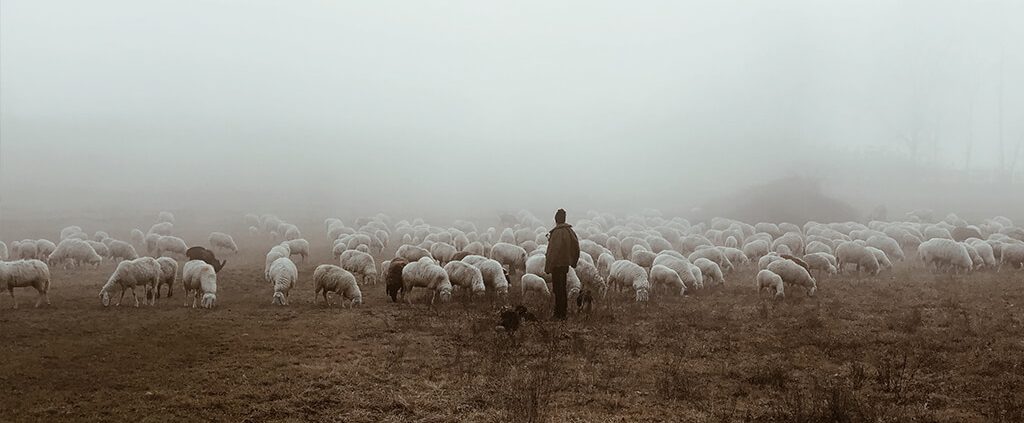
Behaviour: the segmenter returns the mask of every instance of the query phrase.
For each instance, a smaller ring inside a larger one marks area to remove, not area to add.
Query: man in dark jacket
[[[569,267],[576,268],[580,254],[580,249],[577,235],[569,224],[565,223],[566,219],[566,211],[560,208],[555,215],[556,226],[548,233],[548,244],[546,253],[545,272],[552,275],[555,300],[555,309],[553,319],[562,320],[566,319],[567,299],[567,289],[566,284]]]

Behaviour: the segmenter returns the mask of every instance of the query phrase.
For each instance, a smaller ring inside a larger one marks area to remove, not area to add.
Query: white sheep
[[[835,257],[827,253],[821,252],[807,253],[803,257],[804,262],[808,264],[810,270],[817,270],[819,273],[819,277],[822,272],[828,274],[835,274],[839,271],[836,266],[836,261]]]
[[[197,299],[202,296],[200,305],[204,308],[213,308],[216,304],[217,282],[217,277],[213,266],[201,260],[192,260],[184,263],[182,274],[182,286],[184,291],[185,305],[187,307],[190,292],[193,300],[192,307],[196,308]]]
[[[162,236],[158,234],[154,233],[149,233],[144,236],[144,244],[146,249],[146,253],[151,256],[158,256],[158,244],[159,240]]]
[[[933,265],[937,268],[942,268],[947,266],[958,272],[962,270],[965,271],[972,269],[973,263],[967,250],[963,245],[951,239],[941,238],[932,238],[921,243],[918,249],[919,258],[927,265]],[[1005,256],[1006,251],[1005,246],[1003,252]]]
[[[265,257],[265,280],[268,282],[272,282],[270,275],[270,268],[273,262],[280,258],[290,258],[290,250],[288,246],[279,244],[272,247]]]
[[[410,294],[413,287],[423,287],[432,291],[430,303],[433,304],[436,298],[440,296],[442,302],[448,302],[451,298],[453,288],[444,269],[438,265],[429,257],[423,257],[415,262],[411,262],[403,268],[402,272],[403,288],[402,295],[411,305],[411,298]]]
[[[978,240],[971,243],[971,244],[982,259],[987,268],[994,268],[998,266],[999,262],[995,257],[992,245],[982,240]]]
[[[298,271],[294,263],[288,258],[279,258],[272,263],[270,267],[270,278],[274,287],[274,292],[272,302],[275,305],[288,305],[289,290],[293,287],[298,278]]]
[[[99,293],[99,297],[103,306],[109,306],[110,300],[110,293],[115,287],[120,289],[121,294],[116,305],[119,306],[127,289],[130,290],[135,303],[135,307],[139,307],[140,303],[134,287],[138,286],[144,288],[147,302],[151,305],[155,304],[155,298],[153,291],[159,282],[161,275],[160,266],[154,258],[148,257],[144,257],[133,260],[128,260],[120,262]]]
[[[444,269],[448,275],[449,280],[451,284],[467,290],[474,295],[481,295],[485,293],[485,287],[481,271],[477,267],[461,261],[451,261],[444,266]]]
[[[96,231],[93,236],[93,240],[98,242],[102,242],[105,239],[110,237],[108,233],[104,231]]]
[[[500,242],[493,245],[491,248],[489,257],[508,267],[511,273],[519,272],[525,272],[525,268],[527,255],[526,251],[520,246],[508,243]]]
[[[89,240],[85,241],[93,248],[96,253],[102,257],[110,257],[110,251],[106,244],[100,242]]]
[[[831,245],[819,240],[815,240],[809,242],[805,248],[805,255],[815,253],[824,253],[832,255],[834,251]]]
[[[1020,268],[1024,267],[1024,243],[1013,243],[1009,244],[1004,244],[1001,248],[1001,252],[999,270],[1001,270],[1004,265],[1008,265],[1012,268]]]
[[[4,261],[8,260],[9,257],[9,253],[7,245],[2,241],[0,241],[0,261]]]
[[[463,262],[473,265],[479,269],[483,278],[485,288],[502,297],[508,294],[510,285],[508,271],[496,261],[480,255],[470,255],[462,259]]]
[[[675,270],[663,265],[655,265],[651,268],[650,277],[650,282],[653,288],[656,289],[660,286],[666,287],[673,291],[678,292],[680,296],[685,295],[686,287],[681,277]]]
[[[170,212],[165,211],[161,211],[158,215],[157,220],[159,222],[164,222],[172,224],[176,223],[175,216]]]
[[[353,274],[335,265],[324,264],[317,267],[314,272],[313,276],[314,286],[314,292],[313,303],[316,304],[318,295],[322,294],[325,302],[329,307],[331,304],[330,299],[327,293],[332,292],[340,294],[345,300],[350,300],[349,305],[354,306],[362,304],[362,297],[360,289]]]
[[[413,245],[406,244],[399,247],[396,253],[396,257],[401,257],[412,263],[419,261],[422,257],[431,257],[430,252],[426,249]]]
[[[628,260],[618,260],[612,264],[608,281],[609,285],[620,288],[628,287],[635,291],[635,300],[638,302],[644,302],[649,300],[650,283],[646,271],[640,266]]]
[[[310,245],[308,241],[302,238],[298,238],[285,241],[281,244],[286,244],[289,248],[289,252],[290,256],[295,255],[300,255],[300,262],[304,262],[310,253]]]
[[[600,272],[595,265],[581,260],[573,271],[572,273],[580,280],[581,288],[584,285],[593,290],[601,296],[604,297],[607,291],[607,285],[604,277]]]
[[[801,235],[795,232],[788,232],[777,238],[772,244],[772,250],[779,251],[779,246],[784,245],[792,252],[788,254],[796,253],[802,254],[804,249],[804,241]]]
[[[15,259],[20,259],[27,260],[38,259],[38,248],[37,244],[35,240],[26,239],[21,241],[18,245],[17,252]]]
[[[771,271],[766,269],[765,269],[758,272],[755,278],[755,285],[757,288],[759,293],[766,289],[773,289],[775,298],[780,299],[784,298],[784,285],[782,277]]]
[[[537,292],[542,294],[546,297],[552,295],[545,280],[541,276],[527,272],[521,279],[520,284],[521,298],[525,299],[527,292]]]
[[[705,258],[719,265],[722,270],[728,271],[733,268],[732,262],[716,247],[708,247],[706,248],[700,248],[689,255],[688,259],[691,263],[695,263],[696,260],[700,258]]]
[[[102,259],[88,243],[82,240],[74,238],[68,238],[59,243],[53,253],[49,256],[48,261],[52,263],[63,263],[66,269],[68,265],[75,267],[85,264],[97,266],[101,263]]]
[[[453,257],[458,251],[454,246],[443,242],[436,242],[430,246],[429,250],[432,257],[441,264],[443,265],[451,261]]]
[[[186,253],[188,248],[184,240],[180,238],[172,236],[161,236],[157,242],[157,256],[163,256],[179,258],[183,258],[187,257]]]
[[[142,231],[138,229],[131,229],[129,236],[129,240],[135,247],[141,248],[146,245],[146,240],[145,242],[146,236]]]
[[[46,261],[50,255],[55,251],[56,245],[52,242],[48,240],[44,239],[36,240],[36,257],[33,258],[43,261]]]
[[[155,298],[161,298],[160,290],[163,285],[167,285],[167,298],[171,298],[173,294],[173,284],[176,278],[178,267],[177,261],[168,257],[161,257],[156,259],[157,262],[160,268],[160,278],[155,288]]]
[[[162,222],[155,224],[149,229],[148,233],[152,233],[157,234],[163,236],[168,236],[172,235],[173,229],[173,224],[169,222]]]
[[[62,241],[72,235],[79,233],[84,233],[81,227],[73,225],[74,226],[69,226],[64,228],[60,231],[59,238]]]
[[[867,246],[875,248],[884,252],[888,259],[901,260],[905,260],[905,255],[902,248],[896,240],[886,235],[875,235],[870,237],[866,240]]]
[[[376,285],[378,275],[374,258],[370,254],[356,250],[344,251],[340,257],[340,266],[344,269],[350,272],[357,277],[360,283],[364,284],[368,283]]]
[[[211,249],[219,249],[237,254],[239,250],[238,246],[230,235],[220,232],[212,232],[209,236],[208,241],[210,245]]]
[[[870,275],[876,275],[880,272],[881,267],[876,256],[871,252],[865,246],[853,241],[846,241],[839,244],[835,249],[837,262],[837,271],[843,272],[843,265],[850,264],[856,265],[858,276],[862,270],[866,270]]]
[[[113,240],[107,244],[111,259],[116,261],[125,260],[133,260],[139,258],[139,257],[134,247],[130,244],[126,242],[118,240]]]
[[[704,285],[708,285],[710,280],[710,284],[715,285],[719,284],[724,285],[725,282],[723,274],[718,264],[706,258],[701,257],[693,261],[692,264],[701,270],[703,278]]]
[[[755,240],[748,241],[742,248],[743,253],[748,257],[753,258],[759,258],[767,254],[772,249],[769,241],[762,239],[753,239]]]
[[[881,269],[892,269],[893,266],[891,261],[885,252],[877,248],[869,246],[865,246],[866,249],[873,254],[878,262]]]
[[[781,277],[785,285],[794,285],[801,286],[805,288],[809,297],[814,297],[816,290],[816,282],[814,278],[810,276],[806,269],[792,260],[783,259],[774,262],[769,265],[767,270],[769,270]]]
[[[698,289],[703,288],[703,279],[697,277],[700,271],[697,267],[692,265],[687,258],[676,255],[674,251],[663,251],[654,260],[653,265],[663,265],[670,268],[675,271],[683,281],[687,289]]]
[[[48,296],[48,292],[50,284],[50,274],[48,266],[43,262],[39,260],[21,260],[9,262],[0,261],[0,287],[7,290],[12,298],[13,308],[18,308],[18,304],[14,294],[14,288],[27,287],[32,287],[36,289],[39,295],[34,307],[38,307],[44,300],[48,306],[50,303]]]

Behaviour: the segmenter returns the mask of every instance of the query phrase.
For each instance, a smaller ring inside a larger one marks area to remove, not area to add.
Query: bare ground
[[[389,303],[381,285],[364,287],[365,306],[351,310],[310,304],[313,265],[331,261],[326,255],[304,264],[289,307],[271,307],[271,287],[262,280],[262,253],[251,252],[232,258],[219,279],[218,307],[214,310],[184,308],[181,290],[155,307],[101,307],[96,293],[114,266],[70,272],[54,269],[51,307],[33,309],[34,290],[16,290],[22,309],[12,310],[9,296],[0,301],[0,420],[25,421],[368,421],[580,421],[784,421],[788,422],[899,421],[1024,421],[1024,273],[1017,271],[955,277],[902,265],[878,278],[835,277],[820,283],[819,295],[811,299],[795,288],[782,303],[758,297],[750,284],[752,268],[728,275],[730,286],[681,298],[655,294],[647,307],[633,304],[627,295],[608,299],[591,316],[574,316],[568,323],[545,322],[526,326],[513,341],[494,331],[496,310],[489,304],[455,302],[431,308],[421,301],[411,306]],[[546,308],[541,300],[529,302],[535,308]]]

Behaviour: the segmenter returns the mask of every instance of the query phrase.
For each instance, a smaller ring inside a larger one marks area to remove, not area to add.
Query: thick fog
[[[864,211],[883,203],[895,211],[913,207],[978,209],[984,206],[1021,207],[1024,129],[1024,3],[1017,1],[607,1],[427,2],[405,1],[86,1],[4,0],[0,5],[0,209],[9,214],[87,210],[153,210],[286,212],[292,210],[450,214],[454,217],[520,208],[689,211],[772,180],[797,177],[815,181],[825,193]]]

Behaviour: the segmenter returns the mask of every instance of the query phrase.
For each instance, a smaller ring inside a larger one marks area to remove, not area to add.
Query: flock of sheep
[[[653,292],[671,296],[722,285],[740,269],[757,265],[753,283],[758,292],[769,289],[777,299],[796,286],[812,297],[818,288],[817,277],[850,271],[873,276],[893,267],[893,262],[917,257],[925,266],[956,273],[1024,266],[1024,229],[1002,216],[971,223],[952,213],[939,221],[927,210],[912,212],[899,221],[810,223],[748,223],[722,218],[694,224],[680,217],[666,218],[654,209],[624,217],[590,211],[574,224],[582,249],[578,265],[567,274],[570,297],[585,291],[604,299],[610,291],[627,292],[638,302],[648,301]],[[384,214],[356,219],[350,227],[337,218],[325,219],[325,229],[337,264],[321,264],[313,272],[314,304],[320,296],[329,305],[334,294],[353,307],[363,303],[361,287],[382,283],[391,300],[411,302],[414,287],[430,291],[430,303],[450,301],[457,291],[467,299],[484,296],[507,304],[510,291],[516,286],[521,301],[529,295],[550,295],[550,275],[543,273],[549,223],[522,211],[502,219],[502,228],[479,228],[472,222],[458,220],[448,227],[430,225],[421,219],[394,221]],[[0,243],[0,287],[6,287],[14,300],[14,288],[33,287],[40,293],[35,306],[49,302],[50,265],[72,270],[82,266],[99,266],[105,259],[118,264],[98,295],[104,307],[119,290],[118,305],[128,291],[139,307],[135,287],[145,291],[145,303],[155,304],[164,285],[169,298],[178,277],[178,260],[186,260],[179,275],[187,302],[207,308],[217,303],[217,274],[227,262],[217,261],[214,252],[236,253],[240,250],[230,234],[211,232],[207,247],[189,247],[183,239],[173,236],[175,218],[163,211],[148,232],[132,229],[128,241],[116,240],[101,230],[90,237],[78,225],[61,229],[58,244],[44,239]],[[273,287],[272,304],[288,305],[290,290],[299,282],[293,255],[305,262],[312,248],[297,226],[272,215],[245,215],[251,241],[271,239],[273,244],[266,256],[264,277]],[[395,247],[395,256],[380,262],[385,250]]]

